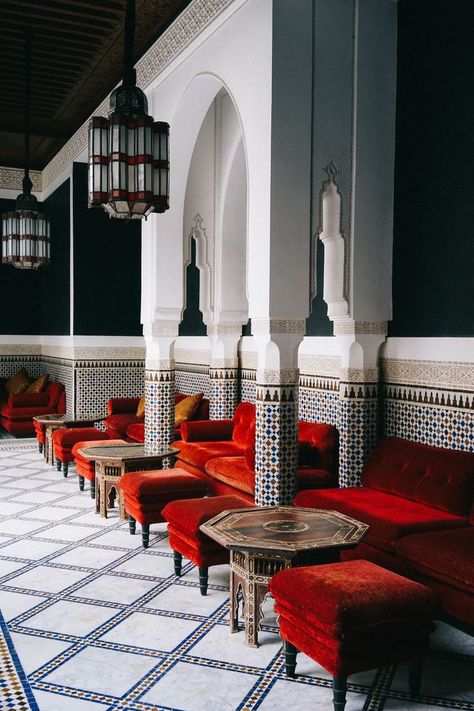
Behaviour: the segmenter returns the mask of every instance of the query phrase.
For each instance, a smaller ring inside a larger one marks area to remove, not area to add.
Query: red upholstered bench
[[[418,694],[421,678],[421,660],[429,645],[429,636],[434,627],[432,622],[437,610],[437,599],[432,590],[366,560],[355,560],[340,563],[289,569],[278,572],[270,581],[269,589],[275,601],[275,611],[279,614],[280,634],[284,641],[287,676],[295,677],[297,650],[302,651],[320,664],[333,675],[333,701],[335,711],[344,711],[348,675],[410,660],[410,694]]]
[[[82,427],[78,428],[67,428],[55,430],[52,434],[53,452],[58,471],[62,468],[64,477],[68,476],[68,466],[70,462],[74,461],[74,457],[72,453],[73,446],[78,442],[103,440],[107,436],[104,432],[92,427]]]
[[[187,499],[205,496],[207,487],[199,478],[183,470],[174,468],[162,470],[139,472],[129,472],[120,478],[119,486],[123,495],[125,509],[129,517],[129,529],[131,534],[135,534],[136,520],[141,524],[142,532],[142,546],[147,549],[149,542],[149,530],[150,524],[166,521],[161,512],[169,502],[181,499]]]
[[[95,463],[82,457],[78,451],[89,446],[100,446],[123,444],[128,444],[124,439],[107,439],[105,433],[102,433],[102,439],[96,440],[77,441],[72,447],[72,454],[75,463],[76,469],[79,479],[79,487],[80,491],[84,491],[84,480],[87,479],[90,483],[90,492],[91,498],[95,499]]]
[[[226,510],[236,509],[253,506],[246,499],[235,495],[226,495],[202,499],[191,499],[180,501],[175,501],[167,505],[162,512],[163,517],[168,521],[169,543],[174,552],[174,567],[176,576],[181,576],[182,560],[183,556],[192,561],[199,569],[199,579],[201,595],[206,595],[208,582],[208,567],[229,562],[229,551],[211,539],[200,531],[200,526],[215,516]]]

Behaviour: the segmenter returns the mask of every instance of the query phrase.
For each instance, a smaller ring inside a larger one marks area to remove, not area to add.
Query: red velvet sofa
[[[343,553],[343,559],[362,558],[367,559],[428,585],[437,592],[445,613],[461,623],[474,627],[474,453],[464,452],[428,446],[395,437],[385,437],[376,446],[364,467],[361,487],[319,491],[300,491],[294,499],[295,505],[336,510],[367,523],[370,527],[364,541],[354,549]]]
[[[255,404],[244,402],[237,406],[232,420],[223,420],[203,422],[187,422],[182,425],[182,440],[173,444],[179,450],[176,465],[199,477],[208,484],[208,495],[222,495],[237,494],[254,503],[255,477]],[[300,460],[298,470],[298,488],[316,488],[337,485],[338,443],[337,429],[332,426],[315,423],[299,422]]]
[[[66,402],[64,386],[61,382],[50,382],[42,393],[34,393],[8,394],[4,387],[3,379],[0,384],[0,424],[11,434],[15,436],[22,435],[33,435],[35,431],[33,417],[37,415],[50,414],[64,414],[66,410]]]
[[[111,438],[124,438],[142,443],[144,442],[144,416],[138,417],[136,413],[140,397],[134,398],[110,398],[107,404],[108,415],[104,422],[108,436]],[[202,398],[195,413],[191,420],[209,420],[209,399]],[[180,393],[176,393],[175,398],[175,405],[189,395]],[[175,425],[175,434],[178,439],[181,435],[181,425]]]

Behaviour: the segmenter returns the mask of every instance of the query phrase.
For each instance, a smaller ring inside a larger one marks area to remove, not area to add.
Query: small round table
[[[118,498],[120,520],[127,520],[128,516],[125,510],[123,499],[118,483],[124,474],[131,471],[144,471],[162,469],[165,458],[169,460],[169,467],[174,464],[174,456],[178,450],[170,446],[160,454],[146,454],[144,444],[117,444],[86,447],[78,450],[81,456],[95,463],[96,487],[96,512],[106,519],[108,507],[113,509],[115,498]]]
[[[199,526],[202,532],[226,548],[230,549],[230,632],[238,631],[238,594],[242,592],[244,603],[245,643],[249,646],[258,648],[258,631],[262,617],[261,606],[268,592],[268,583],[272,576],[282,569],[306,565],[338,562],[341,549],[356,547],[368,530],[367,525],[336,511],[294,507],[279,506],[275,507],[255,507],[225,511]]]
[[[101,421],[106,418],[100,415],[84,418],[73,417],[69,415],[46,414],[34,416],[33,419],[43,425],[45,429],[44,457],[49,464],[54,465],[54,451],[52,443],[52,434],[55,430],[65,428],[70,428],[93,427],[95,422]]]

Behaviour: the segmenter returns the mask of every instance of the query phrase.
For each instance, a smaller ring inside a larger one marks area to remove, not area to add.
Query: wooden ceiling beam
[[[99,8],[96,3],[84,3],[77,0],[73,3],[62,2],[57,0],[48,0],[47,8],[47,12],[56,14],[67,15],[78,18],[85,16],[90,19],[92,14],[100,14],[104,19],[108,18],[115,23],[118,17],[124,14],[124,6],[119,3],[107,3],[102,0]],[[16,7],[21,6],[25,7],[27,12],[32,7],[36,7],[41,11],[45,10],[44,0],[15,0]],[[116,7],[109,7],[114,4]]]
[[[21,27],[27,27],[31,25],[31,29],[36,32],[39,27],[46,27],[58,33],[67,34],[89,36],[94,35],[98,37],[102,36],[104,31],[109,32],[115,25],[109,22],[101,22],[99,16],[96,21],[91,17],[88,23],[82,23],[62,17],[61,20],[54,20],[45,13],[28,11],[27,16],[23,13],[7,8],[2,10],[2,16],[6,20]]]

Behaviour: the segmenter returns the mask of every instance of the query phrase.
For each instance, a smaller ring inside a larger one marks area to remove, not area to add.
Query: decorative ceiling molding
[[[137,84],[143,89],[151,83],[198,35],[204,31],[209,24],[231,4],[234,0],[194,0],[180,15],[136,65],[137,77]],[[88,120],[76,132],[43,170],[42,175],[43,190],[47,188],[87,147],[87,137]],[[96,115],[106,115],[108,108],[109,98],[107,97],[92,114]]]
[[[0,189],[7,189],[22,191],[22,182],[24,175],[24,170],[22,169],[6,167],[0,167]],[[33,185],[32,192],[42,192],[42,171],[34,171],[30,170],[29,175]]]

